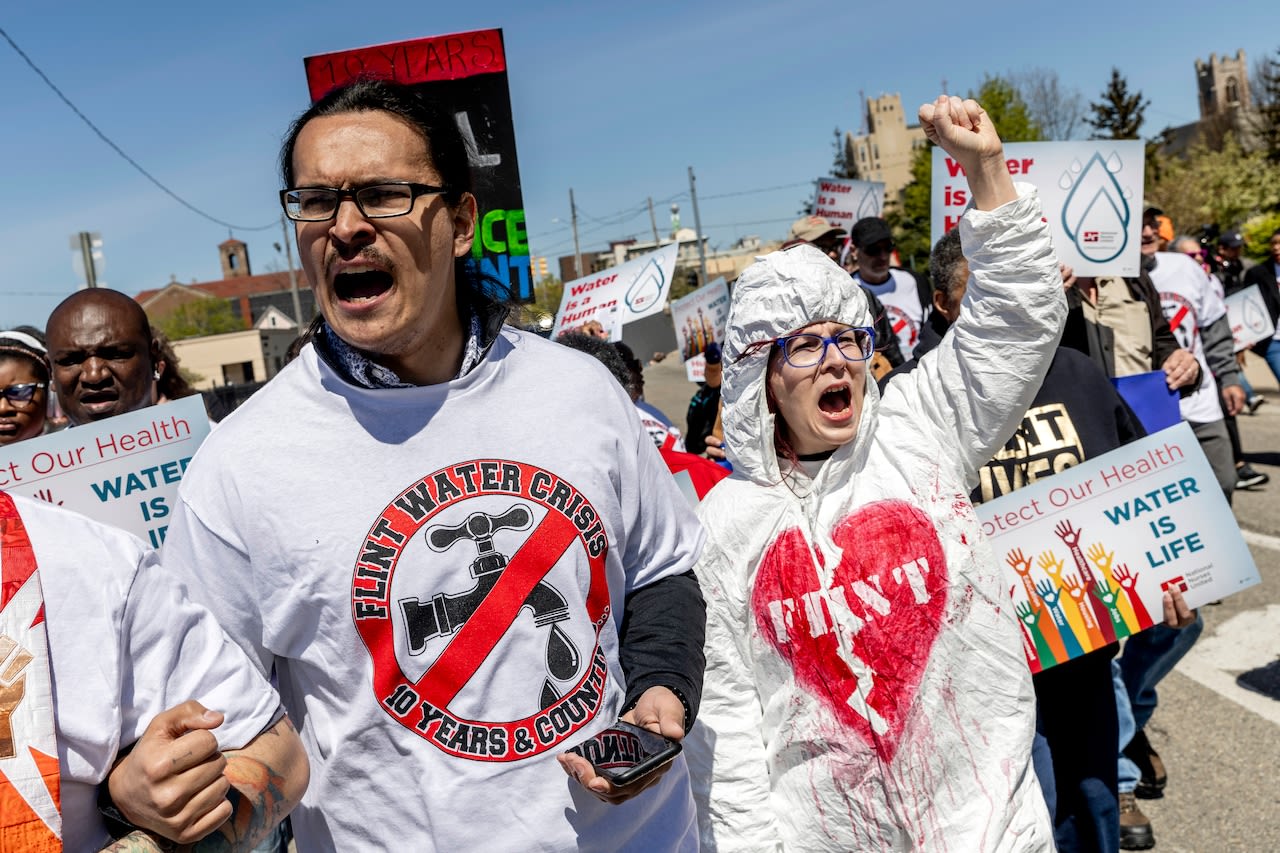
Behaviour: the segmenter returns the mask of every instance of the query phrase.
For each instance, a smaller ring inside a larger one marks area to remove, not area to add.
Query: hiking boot
[[[1246,404],[1247,410],[1250,415],[1254,414],[1260,405],[1264,404],[1266,400],[1261,394],[1255,394],[1247,399]]]
[[[1237,481],[1235,485],[1235,489],[1248,489],[1264,485],[1269,482],[1269,475],[1255,470],[1250,464],[1246,462],[1237,468]]]
[[[1119,847],[1124,850],[1146,850],[1155,847],[1155,840],[1150,820],[1140,811],[1133,792],[1118,792],[1119,810]]]
[[[1158,799],[1163,797],[1163,791],[1167,783],[1167,774],[1161,758],[1151,746],[1143,730],[1139,730],[1122,752],[1140,769],[1141,777],[1134,791],[1135,796],[1144,799]]]

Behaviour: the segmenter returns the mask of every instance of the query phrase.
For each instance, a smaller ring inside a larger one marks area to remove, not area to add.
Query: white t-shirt
[[[433,386],[369,391],[346,383],[310,347],[207,438],[185,475],[163,556],[266,671],[275,664],[281,691],[311,759],[311,785],[292,819],[300,850],[673,851],[696,849],[696,825],[685,762],[679,758],[660,784],[619,807],[601,803],[565,775],[554,757],[615,721],[626,691],[618,651],[618,622],[627,592],[693,567],[702,533],[620,386],[596,360],[536,337],[506,328],[480,365],[460,379]],[[221,567],[215,575],[194,570],[202,558]]]
[[[879,284],[874,284],[864,281],[856,271],[853,275],[855,282],[868,288],[884,305],[891,327],[898,336],[901,352],[904,359],[910,359],[918,340],[926,309],[921,305],[916,280],[909,271],[891,267],[889,279]]]
[[[280,706],[279,697],[235,645],[226,638],[208,611],[190,602],[142,542],[126,532],[21,496],[13,496],[33,546],[44,596],[61,787],[64,850],[96,851],[110,841],[97,810],[97,785],[105,779],[119,752],[139,738],[156,714],[192,698],[226,715],[226,721],[214,732],[222,749],[241,748],[276,720]]]
[[[1159,295],[1163,312],[1180,347],[1191,352],[1200,365],[1202,376],[1201,386],[1194,393],[1179,400],[1182,419],[1195,423],[1205,423],[1222,420],[1223,415],[1219,400],[1217,383],[1206,361],[1200,331],[1227,313],[1221,293],[1214,289],[1214,280],[1197,263],[1181,253],[1159,252],[1156,256],[1156,266],[1150,271],[1150,277]]]

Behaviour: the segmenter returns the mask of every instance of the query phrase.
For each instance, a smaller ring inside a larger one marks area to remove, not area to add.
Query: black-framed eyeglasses
[[[365,218],[385,218],[409,214],[418,196],[445,193],[451,191],[445,187],[419,183],[396,181],[348,189],[325,187],[305,187],[281,190],[280,197],[286,216],[292,220],[307,222],[326,221],[335,218],[341,202],[350,197]]]
[[[21,383],[8,386],[0,389],[0,396],[12,403],[29,403],[33,398],[36,392],[44,387],[44,383]]]

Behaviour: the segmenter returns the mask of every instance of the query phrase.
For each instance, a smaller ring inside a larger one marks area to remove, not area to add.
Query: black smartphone
[[[581,756],[591,763],[598,773],[608,779],[613,786],[622,787],[630,785],[672,761],[682,750],[681,744],[662,735],[619,719],[609,728],[569,750]]]

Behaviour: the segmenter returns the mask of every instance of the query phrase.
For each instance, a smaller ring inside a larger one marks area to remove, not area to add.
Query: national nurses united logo
[[[608,666],[598,640],[611,615],[606,574],[607,534],[595,508],[574,486],[548,471],[518,461],[472,460],[439,470],[410,485],[383,510],[369,529],[353,571],[352,618],[373,660],[375,696],[386,714],[439,749],[460,758],[490,761],[514,761],[554,748],[596,716],[603,702]]]
[[[1132,190],[1122,185],[1116,176],[1122,172],[1124,165],[1118,153],[1112,150],[1105,160],[1096,150],[1083,165],[1076,158],[1059,179],[1058,185],[1063,190],[1069,191],[1062,205],[1061,223],[1066,235],[1074,244],[1081,256],[1090,261],[1101,263],[1113,260],[1121,255],[1128,244],[1128,231],[1132,213],[1130,201]]]

